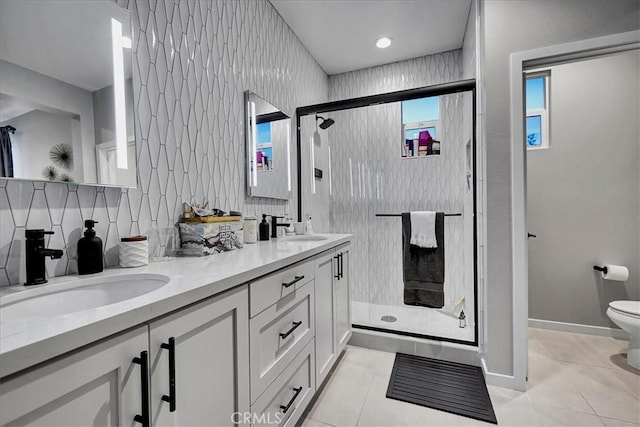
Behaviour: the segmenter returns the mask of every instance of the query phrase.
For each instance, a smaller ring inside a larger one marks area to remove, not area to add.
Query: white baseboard
[[[484,375],[486,384],[499,387],[510,389],[518,391],[526,391],[526,383],[521,385],[514,376],[495,373],[490,372],[487,367],[486,361],[483,356],[481,359],[481,366],[483,370]]]
[[[566,332],[610,337],[620,339],[629,339],[628,333],[621,329],[597,326],[586,325],[553,321],[537,319],[533,319],[529,318],[528,323],[529,327]]]

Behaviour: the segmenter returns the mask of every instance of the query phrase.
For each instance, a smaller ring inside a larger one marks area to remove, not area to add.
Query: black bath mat
[[[492,423],[497,425],[497,420],[492,405],[481,368],[458,363],[405,354],[397,353],[387,392],[386,397],[440,410],[459,415]]]

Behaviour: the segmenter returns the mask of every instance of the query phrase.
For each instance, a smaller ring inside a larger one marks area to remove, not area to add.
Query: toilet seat
[[[636,318],[640,318],[640,301],[630,301],[621,300],[615,301],[609,303],[610,308],[615,311],[619,312],[621,314],[632,317]]]

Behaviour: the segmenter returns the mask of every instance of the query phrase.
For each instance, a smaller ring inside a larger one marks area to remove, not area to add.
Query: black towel
[[[424,248],[410,244],[411,228],[410,213],[402,213],[403,255],[404,303],[408,305],[415,305],[436,308],[442,308],[444,304],[445,253],[444,228],[444,213],[436,212],[435,229],[437,248]]]

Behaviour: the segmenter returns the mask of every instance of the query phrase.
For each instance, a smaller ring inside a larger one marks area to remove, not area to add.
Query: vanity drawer
[[[314,281],[300,288],[294,290],[275,304],[263,311],[250,321],[250,340],[251,346],[250,357],[251,402],[256,401],[273,381],[279,376],[308,342],[312,340],[315,332],[314,287]]]
[[[311,400],[315,392],[314,347],[314,342],[312,339],[286,369],[284,373],[277,378],[265,392],[250,408],[254,418],[254,425],[265,425],[294,426]]]
[[[250,283],[249,287],[250,299],[250,317],[253,317],[282,298],[303,286],[314,278],[314,264],[313,260],[307,260],[281,270]]]

